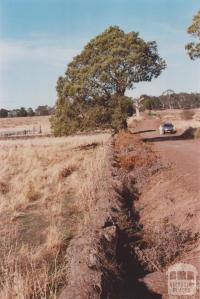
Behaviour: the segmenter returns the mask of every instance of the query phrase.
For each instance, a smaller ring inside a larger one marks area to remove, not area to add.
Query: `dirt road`
[[[146,185],[139,200],[135,205],[140,212],[140,221],[144,226],[144,230],[150,227],[154,227],[164,220],[166,220],[183,229],[190,229],[193,233],[200,232],[200,197],[200,140],[188,139],[181,138],[182,131],[176,134],[160,136],[158,129],[159,125],[157,121],[153,120],[144,120],[137,128],[137,132],[145,141],[150,143],[160,158],[165,168],[154,175]],[[187,262],[196,266],[200,274],[200,242],[192,252],[186,254],[181,258],[183,262]],[[156,281],[159,281],[159,277],[150,275],[148,282],[152,290],[159,290],[160,286],[156,285]],[[162,293],[160,289],[160,294]]]
[[[152,143],[154,149],[160,157],[162,162],[167,168],[166,170],[153,177],[149,184],[147,184],[145,192],[144,191],[140,201],[146,200],[146,196],[149,198],[148,202],[152,200],[149,209],[158,201],[160,202],[154,212],[162,211],[162,217],[175,215],[174,216],[179,224],[183,219],[186,213],[191,213],[196,215],[200,210],[200,203],[199,199],[200,195],[200,140],[186,139],[179,139],[182,133],[181,131],[174,135],[170,135],[160,136],[158,130],[158,123],[154,120],[146,120],[137,128],[137,132],[143,132],[139,134],[148,142]],[[200,220],[196,219],[193,219],[193,228],[198,226],[200,224]],[[162,204],[160,201],[162,197]]]
[[[173,166],[174,176],[176,180],[180,178],[182,180],[183,186],[188,188],[195,193],[198,193],[195,195],[200,195],[200,140],[185,139],[181,139],[182,132],[179,132],[173,135],[168,135],[160,136],[158,130],[158,125],[156,121],[147,120],[141,125],[140,130],[145,131],[145,128],[148,128],[149,132],[144,132],[140,135],[148,142],[153,142],[155,150],[158,153],[165,164],[170,164]]]

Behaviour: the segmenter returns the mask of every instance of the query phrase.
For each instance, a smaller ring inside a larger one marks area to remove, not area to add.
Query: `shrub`
[[[140,245],[134,249],[138,259],[142,264],[148,271],[155,271],[161,270],[165,267],[171,264],[179,255],[195,246],[195,244],[199,237],[198,233],[194,234],[189,230],[180,229],[173,224],[167,222],[163,222],[161,225],[155,226],[150,228],[146,231],[143,239]]]
[[[126,119],[133,114],[133,107],[131,99],[124,96],[125,97],[112,97],[108,100],[97,98],[94,102],[72,103],[68,103],[64,101],[60,100],[57,101],[56,106],[55,113],[51,119],[51,127],[55,136],[69,135],[77,132],[94,130],[99,129],[113,129],[116,131],[127,127]]]
[[[124,131],[121,131],[117,136],[116,140],[115,141],[115,148],[117,149],[118,153],[118,160],[122,168],[124,168],[129,171],[137,167],[140,168],[150,168],[155,162],[155,155],[150,146],[147,144],[143,142],[135,135],[128,133]]]

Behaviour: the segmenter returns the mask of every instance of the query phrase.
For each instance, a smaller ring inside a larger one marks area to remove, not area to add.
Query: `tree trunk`
[[[139,119],[140,117],[139,104],[137,103],[135,104],[136,114],[136,118]]]

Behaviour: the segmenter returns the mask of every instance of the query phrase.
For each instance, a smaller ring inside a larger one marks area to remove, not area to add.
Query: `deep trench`
[[[134,204],[135,200],[139,200],[139,196],[135,188],[134,183],[130,189],[125,182],[123,191],[121,193],[123,200],[123,214],[128,216],[128,223],[126,229],[119,229],[119,236],[117,250],[117,262],[122,268],[122,273],[123,273],[121,281],[118,281],[115,288],[114,295],[111,299],[161,299],[162,296],[151,292],[140,279],[149,273],[144,269],[137,257],[134,253],[134,248],[137,242],[142,238],[140,233],[142,229],[140,222],[140,217],[135,208]]]
[[[122,281],[118,285],[116,295],[117,293],[116,299],[161,299],[162,296],[152,293],[148,290],[144,283],[140,282],[139,279],[144,277],[147,273],[141,265],[136,256],[132,254],[128,244],[129,240],[126,235],[121,232],[121,236],[119,238],[120,241],[118,255],[118,261],[123,267],[124,273]],[[135,241],[131,240],[131,244]]]

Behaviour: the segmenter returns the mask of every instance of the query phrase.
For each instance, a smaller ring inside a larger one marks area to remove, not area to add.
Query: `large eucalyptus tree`
[[[166,66],[165,62],[158,54],[156,41],[146,42],[135,32],[126,33],[118,27],[114,26],[109,28],[88,43],[80,54],[76,56],[68,66],[64,76],[58,79],[57,87],[58,99],[56,105],[55,114],[52,120],[52,125],[55,135],[69,134],[75,131],[93,127],[115,127],[119,128],[124,126],[126,118],[131,111],[132,102],[125,95],[126,91],[133,88],[137,82],[150,81],[154,78],[158,77]]]

